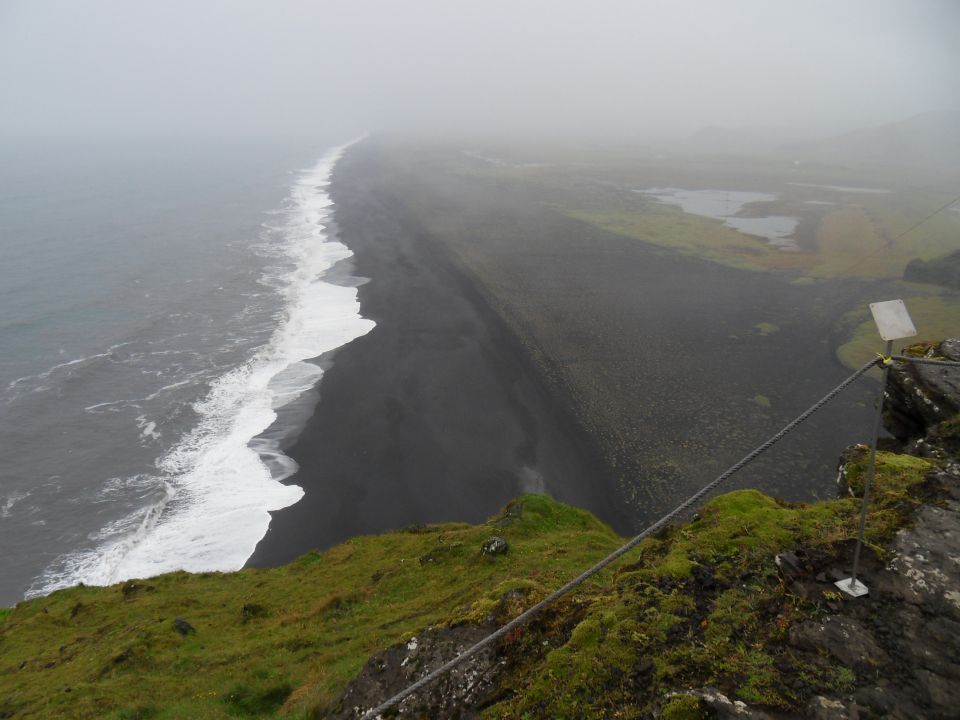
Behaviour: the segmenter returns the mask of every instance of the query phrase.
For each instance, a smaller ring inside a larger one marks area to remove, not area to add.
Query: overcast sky
[[[957,107],[960,94],[960,3],[955,0],[667,0],[659,1],[391,0],[162,0],[0,0],[0,133],[141,134],[221,133],[230,135],[304,133],[323,127],[376,131],[384,128],[565,130],[590,131],[768,125],[840,130],[898,120],[920,112]]]

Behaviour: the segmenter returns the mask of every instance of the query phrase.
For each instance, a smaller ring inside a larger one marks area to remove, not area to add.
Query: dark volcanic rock
[[[953,361],[960,361],[960,338],[951,338],[942,341],[939,350],[940,354],[946,359]]]
[[[820,621],[805,621],[789,629],[789,642],[798,652],[826,658],[855,670],[859,684],[851,697],[816,697],[804,708],[803,717],[837,720],[860,718],[960,718],[960,495],[960,468],[956,461],[957,414],[960,409],[960,373],[955,368],[905,363],[898,363],[889,375],[884,414],[885,425],[914,454],[941,460],[940,467],[926,477],[940,501],[919,507],[909,527],[899,532],[888,549],[893,557],[885,566],[876,562],[864,574],[870,595],[854,600],[827,604],[833,613]],[[838,489],[842,496],[862,494],[862,479],[847,476],[848,462],[862,461],[869,448],[861,445],[849,448],[840,459]],[[960,359],[960,340],[949,340],[934,346],[913,346],[931,357]],[[787,553],[778,562],[783,578],[797,586],[801,564]],[[816,567],[816,580],[846,577],[848,572],[829,567]]]
[[[909,262],[904,269],[903,277],[906,281],[931,283],[950,288],[960,288],[960,251],[956,251],[945,256],[927,261],[917,258]]]
[[[178,617],[174,619],[174,628],[181,636],[185,636],[196,633],[196,629],[188,622],[182,618]]]
[[[946,507],[926,506],[920,510],[913,528],[899,533],[892,549],[896,556],[888,567],[892,572],[884,575],[883,590],[914,605],[923,607],[927,615],[960,621],[960,511],[960,502],[953,500],[947,502]]]
[[[492,536],[483,543],[481,548],[483,555],[496,555],[505,554],[508,550],[509,546],[506,540],[498,536]]]
[[[804,623],[790,630],[791,643],[809,650],[824,650],[844,664],[856,668],[861,679],[873,678],[870,685],[857,689],[855,699],[865,710],[858,717],[921,718],[943,719],[960,717],[960,561],[960,471],[955,467],[934,472],[931,479],[946,488],[945,504],[921,506],[910,527],[900,531],[889,549],[895,555],[885,569],[870,573],[866,580],[870,590],[869,596],[843,603],[844,616],[830,617],[822,632],[818,623]]]
[[[960,409],[960,372],[957,368],[898,361],[891,369],[886,390],[886,401],[884,409],[884,424],[887,430],[902,442],[924,437],[937,425],[956,416]],[[949,339],[929,349],[927,355],[952,359],[960,355],[960,340]]]
[[[803,565],[802,561],[794,551],[786,551],[775,556],[775,563],[779,569],[782,577],[788,581],[799,579],[808,574]]]
[[[831,655],[844,665],[853,669],[867,670],[886,663],[889,659],[872,635],[854,619],[842,616],[828,616],[821,622],[807,621],[793,627],[789,630],[789,639],[791,644],[801,649],[819,652]]]
[[[848,704],[842,701],[821,696],[817,696],[811,700],[807,707],[806,713],[806,717],[816,720],[849,720],[852,714],[851,709]]]
[[[429,629],[405,643],[397,644],[372,657],[344,692],[329,718],[339,720],[360,718],[369,710],[467,649],[487,635],[494,627],[464,625],[458,627]],[[494,689],[503,664],[497,657],[495,647],[489,647],[479,652],[421,691],[404,700],[396,709],[398,716],[408,718],[456,718],[462,720],[477,717]]]

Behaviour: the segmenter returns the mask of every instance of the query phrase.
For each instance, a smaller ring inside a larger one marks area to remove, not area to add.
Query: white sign
[[[871,303],[869,306],[880,335],[884,341],[891,341],[916,336],[917,332],[902,300],[898,299],[884,302]]]

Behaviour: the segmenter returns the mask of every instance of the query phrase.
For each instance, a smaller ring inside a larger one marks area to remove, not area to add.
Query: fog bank
[[[441,0],[268,3],[228,0],[131,3],[124,0],[3,0],[0,11],[0,133],[108,135],[181,134],[252,135],[309,134],[317,129],[452,131],[503,130],[583,133],[693,130],[705,126],[772,126],[829,133],[898,120],[917,113],[955,106],[960,53],[952,33],[960,26],[960,4],[946,0],[879,0],[766,2],[759,0],[586,3],[569,1]]]

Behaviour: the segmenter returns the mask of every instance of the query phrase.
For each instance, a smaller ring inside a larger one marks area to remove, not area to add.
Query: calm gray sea
[[[166,140],[147,142],[3,142],[0,151],[0,497],[0,606],[81,581],[101,584],[175,568],[231,569],[242,563],[266,528],[267,511],[296,502],[300,489],[276,482],[292,472],[277,443],[251,439],[274,422],[279,408],[313,401],[308,390],[322,372],[306,360],[370,329],[358,313],[355,288],[322,282],[329,268],[348,259],[349,251],[336,241],[326,186],[344,138],[332,136],[309,142],[287,143]],[[285,431],[274,426],[272,438],[282,440]]]

